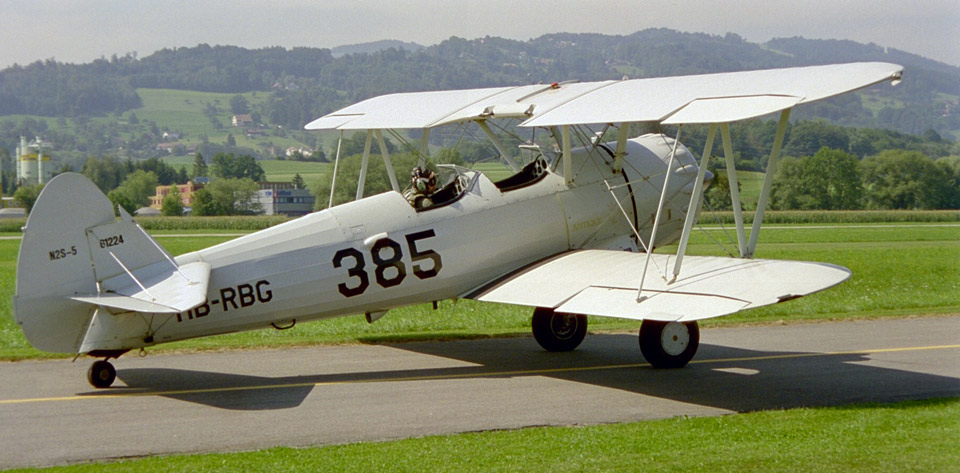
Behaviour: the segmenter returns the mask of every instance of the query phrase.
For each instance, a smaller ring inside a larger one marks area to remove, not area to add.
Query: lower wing
[[[580,250],[560,254],[517,270],[468,293],[465,297],[482,301],[551,308],[559,312],[637,319],[668,321],[692,321],[730,314],[741,310],[773,304],[801,297],[836,285],[846,280],[851,274],[848,269],[827,263],[697,256],[685,256],[682,275],[672,282],[661,276],[675,256],[654,254],[650,260],[660,271],[648,271],[641,298],[638,302],[639,281],[645,254],[605,250]]]

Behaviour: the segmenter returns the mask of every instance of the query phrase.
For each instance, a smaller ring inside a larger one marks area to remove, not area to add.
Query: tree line
[[[960,209],[960,157],[954,156],[934,161],[919,151],[887,150],[860,160],[848,152],[824,147],[811,156],[796,158],[786,158],[778,164],[771,196],[772,209],[829,210],[882,209]]]
[[[193,194],[193,215],[242,215],[255,213],[260,209],[255,200],[259,187],[257,182],[265,179],[265,172],[252,156],[227,153],[216,153],[209,165],[199,152],[190,172],[184,167],[176,169],[156,158],[143,160],[117,159],[109,156],[88,158],[79,172],[88,178],[104,192],[117,209],[122,208],[132,215],[140,208],[149,206],[158,186],[173,186],[170,193],[163,200],[162,210],[165,215],[182,215],[183,209],[177,185],[185,184],[198,177],[209,178],[209,183]],[[15,199],[25,206],[28,213],[42,189],[42,185],[20,186],[14,193]]]

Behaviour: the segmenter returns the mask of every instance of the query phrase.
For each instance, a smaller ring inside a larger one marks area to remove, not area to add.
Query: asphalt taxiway
[[[642,361],[635,334],[590,334],[578,350],[570,353],[544,353],[531,337],[465,341],[339,346],[138,356],[129,354],[115,361],[119,378],[112,389],[94,390],[85,381],[89,359],[0,363],[0,468],[48,465],[153,454],[250,450],[282,445],[299,446],[376,440],[541,425],[597,424],[681,416],[706,416],[758,410],[960,396],[960,315],[887,320],[708,329],[702,330],[700,350],[690,366],[677,370],[654,370]]]

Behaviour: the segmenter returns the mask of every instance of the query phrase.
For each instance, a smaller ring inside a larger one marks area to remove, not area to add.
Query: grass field
[[[52,468],[43,471],[311,471],[692,471],[696,472],[769,471],[873,472],[954,471],[960,462],[960,399],[946,399],[906,403],[767,411],[709,418],[676,418],[658,421],[581,427],[532,428],[307,448],[278,448],[244,453],[181,455]],[[826,261],[850,267],[854,277],[838,287],[799,300],[707,321],[705,326],[947,313],[960,313],[960,224],[950,223],[852,225],[771,225],[763,230],[757,257]],[[426,305],[396,309],[372,326],[357,316],[301,325],[287,331],[263,330],[176,343],[158,349],[212,349],[414,339],[459,338],[529,334],[529,309],[464,301],[444,302],[436,312]],[[0,240],[0,360],[49,356],[30,348],[11,319],[11,301],[18,240]],[[693,234],[690,254],[720,255],[735,248],[723,228],[708,227]],[[158,231],[158,242],[176,255],[233,238],[194,232],[188,238],[169,236],[170,231]],[[637,330],[636,322],[591,317],[591,330]],[[713,241],[724,241],[726,250]]]
[[[133,110],[139,120],[152,120],[162,129],[178,130],[186,135],[179,141],[186,145],[200,143],[200,135],[205,135],[212,143],[226,143],[228,133],[232,134],[236,142],[237,146],[258,149],[269,144],[282,148],[298,145],[297,141],[291,137],[271,136],[256,138],[250,138],[245,135],[244,129],[232,127],[231,121],[233,114],[230,110],[230,100],[235,94],[163,89],[148,89],[142,88],[136,90],[142,99],[142,107]],[[265,92],[250,92],[241,94],[254,109],[270,95]],[[217,108],[217,118],[223,126],[219,129],[215,128],[204,112],[208,103]]]
[[[634,423],[578,427],[537,428],[417,438],[378,443],[364,443],[308,448],[278,448],[242,453],[184,455],[127,460],[111,463],[50,468],[41,471],[62,472],[102,471],[107,472],[281,471],[396,472],[511,472],[515,471],[568,472],[592,471],[741,472],[956,472],[960,461],[960,400],[949,399],[881,405],[869,405],[768,411],[718,417],[672,419]]]
[[[257,161],[265,171],[268,181],[279,181],[290,182],[298,172],[307,184],[311,184],[326,174],[332,171],[332,164],[326,163],[289,161],[269,160]]]
[[[748,311],[704,322],[705,326],[739,323],[772,323],[782,321],[817,320],[947,313],[960,312],[960,224],[916,224],[912,225],[872,225],[778,226],[763,229],[756,257],[830,262],[850,268],[853,272],[851,279],[835,288],[787,303]],[[393,310],[375,324],[367,324],[360,315],[320,322],[303,324],[286,331],[264,330],[212,337],[164,345],[155,349],[192,349],[300,345],[322,343],[362,342],[525,335],[529,333],[530,310],[523,307],[462,301],[444,301],[436,312],[428,305],[412,306]],[[30,347],[12,320],[11,305],[18,240],[0,240],[0,359],[17,359],[49,356]],[[721,228],[710,228],[693,233],[689,254],[723,255],[735,248]],[[188,238],[158,237],[158,241],[175,255],[229,240],[233,237],[196,234]],[[590,318],[591,330],[636,330],[637,322],[605,318]],[[713,243],[714,239],[725,242],[725,248]],[[664,247],[660,252],[676,251],[673,247]]]
[[[262,167],[266,175],[266,180],[276,182],[288,182],[292,180],[295,174],[299,173],[308,185],[318,179],[332,170],[332,164],[326,163],[279,160],[260,160],[256,162]],[[176,169],[185,166],[188,172],[192,169],[195,158],[194,156],[171,156],[162,158],[165,163],[172,166]]]
[[[737,177],[741,186],[740,190],[741,204],[745,210],[751,210],[756,208],[761,189],[764,176],[764,172],[744,171],[737,171]],[[726,179],[726,175],[717,176],[717,178]]]

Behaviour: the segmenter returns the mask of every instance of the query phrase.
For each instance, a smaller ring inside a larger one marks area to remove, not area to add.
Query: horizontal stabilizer
[[[466,297],[482,301],[551,308],[563,312],[634,319],[646,319],[668,321],[692,321],[725,315],[746,309],[768,305],[807,295],[833,286],[847,279],[851,272],[845,268],[824,263],[718,257],[688,256],[684,259],[683,271],[676,281],[669,282],[659,274],[672,267],[675,256],[654,254],[651,261],[659,271],[650,270],[643,285],[643,298],[638,302],[639,281],[645,254],[605,250],[584,250],[565,253],[531,265],[492,282],[470,293]]]
[[[171,263],[163,261],[134,272],[135,281],[127,274],[119,275],[105,282],[103,286],[125,284],[117,289],[102,293],[70,297],[74,300],[125,311],[166,314],[174,314],[184,312],[203,304],[206,299],[210,270],[210,264],[202,262],[195,262],[174,268]]]

